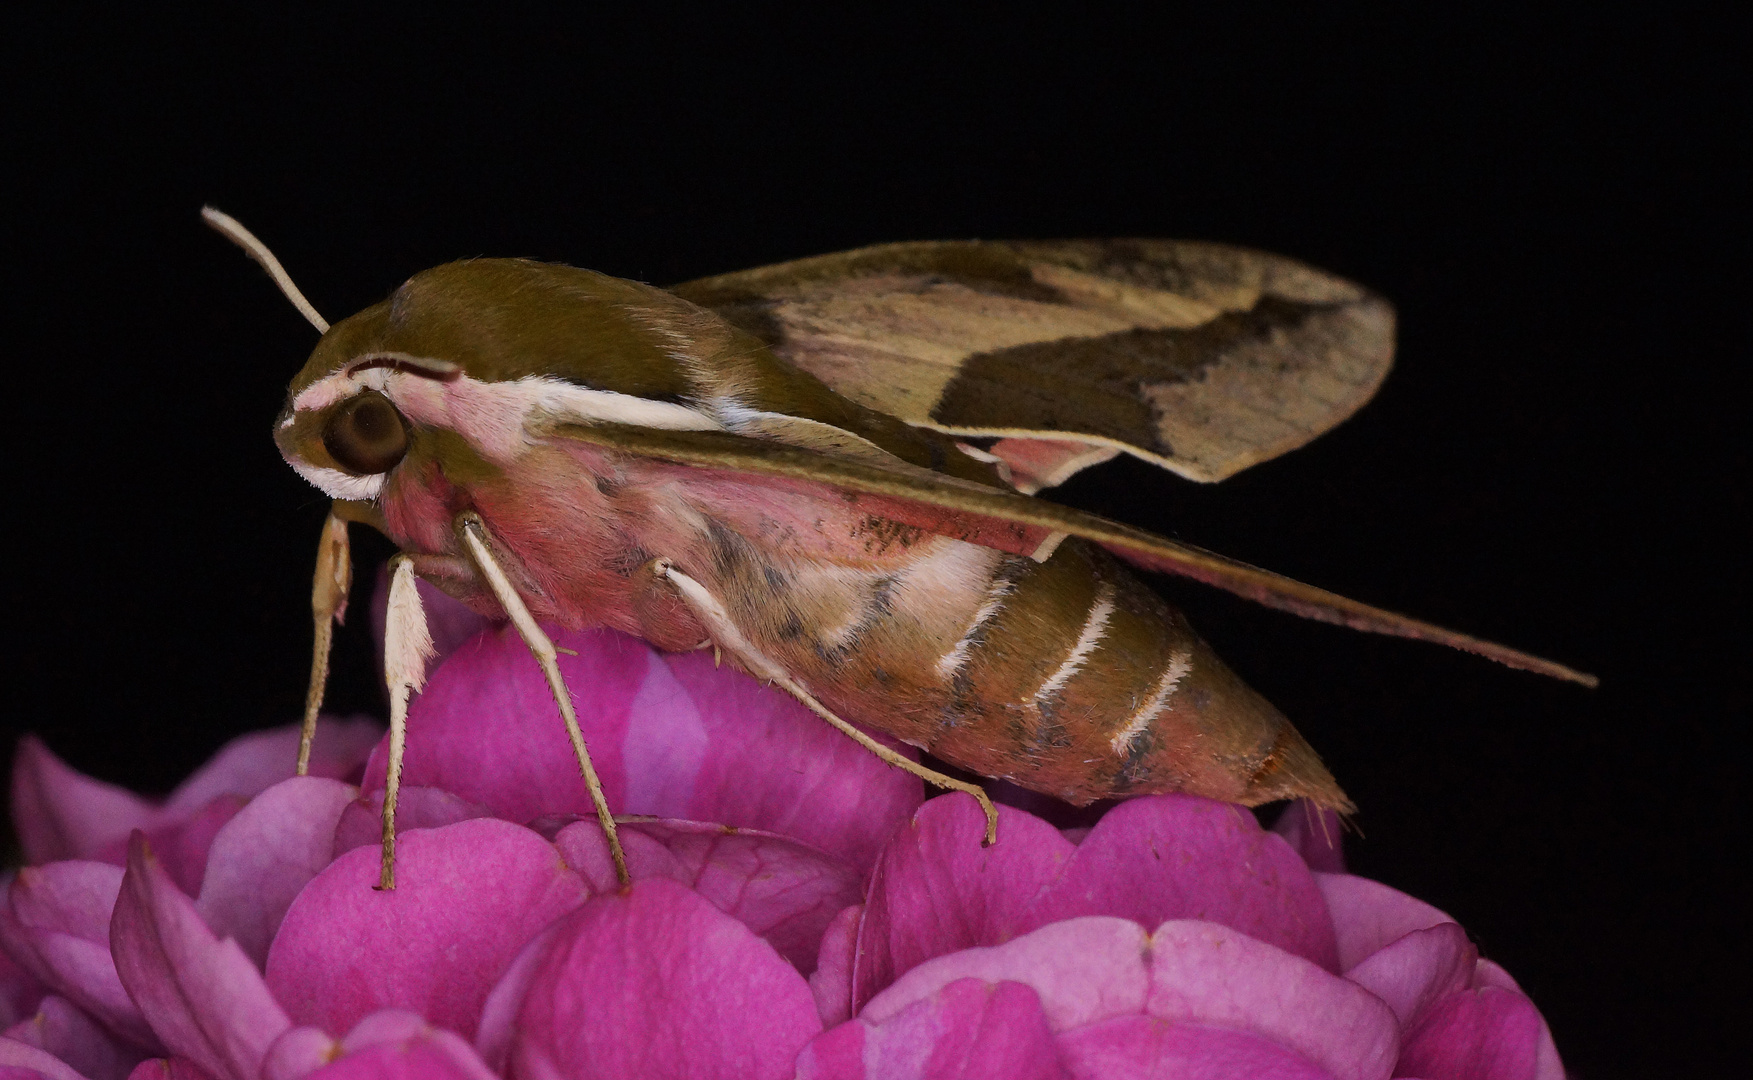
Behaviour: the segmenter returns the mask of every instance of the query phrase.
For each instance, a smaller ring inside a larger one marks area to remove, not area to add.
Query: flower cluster
[[[1337,824],[1297,805],[1269,832],[1239,807],[1180,795],[1136,799],[1112,809],[1089,830],[1064,830],[1005,806],[996,847],[981,847],[982,815],[962,794],[924,801],[919,781],[875,761],[796,705],[699,653],[665,656],[608,631],[558,635],[564,668],[623,835],[633,885],[621,890],[545,686],[514,633],[488,627],[441,664],[411,711],[395,891],[375,891],[384,748],[370,722],[325,722],[312,775],[289,779],[296,732],[267,732],[236,740],[160,805],[77,774],[31,739],[19,747],[12,803],[28,862],[0,896],[0,1074],[88,1080],[343,1080],[353,1077],[1113,1078],[1139,1076],[1465,1080],[1562,1080],[1558,1058],[1538,1010],[1445,914],[1386,886],[1345,873],[1328,841]]]

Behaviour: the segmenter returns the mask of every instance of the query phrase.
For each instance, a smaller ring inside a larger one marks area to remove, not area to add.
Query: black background
[[[639,23],[595,7],[575,16],[228,12],[223,18],[9,15],[4,359],[10,549],[7,726],[36,730],[77,767],[138,789],[166,789],[232,734],[295,717],[307,663],[309,566],[324,502],[277,459],[268,426],[315,336],[255,268],[195,219],[204,200],[236,214],[268,241],[331,320],[376,301],[414,270],[476,253],[552,258],[659,283],[879,241],[942,237],[1177,236],[1227,240],[1291,254],[1378,288],[1399,306],[1399,364],[1373,405],[1315,445],[1208,489],[1122,462],[1055,495],[1364,599],[1557,657],[1604,677],[1593,693],[1436,649],[1303,622],[1177,582],[1162,582],[1224,656],[1293,717],[1362,808],[1353,866],[1447,909],[1533,994],[1577,1076],[1675,1075],[1742,1058],[1728,1021],[1744,1016],[1745,894],[1729,880],[1746,849],[1739,792],[1749,711],[1745,636],[1746,406],[1729,374],[1746,364],[1744,173],[1732,189],[1729,160],[1748,133],[1729,27],[1702,13],[1427,15],[1329,5],[1303,10],[1226,6],[1023,18],[1008,10],[814,15],[757,6],[703,20],[694,9],[653,7]],[[337,704],[377,711],[366,637],[355,619],[343,637]]]

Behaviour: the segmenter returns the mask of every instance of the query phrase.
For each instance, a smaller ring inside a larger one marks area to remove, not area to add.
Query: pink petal
[[[168,1059],[158,1058],[141,1062],[129,1075],[129,1080],[216,1080],[186,1059],[178,1057]]]
[[[1394,1011],[1403,1031],[1418,1023],[1432,1003],[1449,994],[1469,987],[1478,954],[1458,924],[1443,923],[1406,935],[1365,958],[1346,973],[1346,977],[1382,999]]]
[[[1149,1015],[1165,1021],[1243,1029],[1291,1050],[1343,1080],[1386,1080],[1399,1043],[1393,1012],[1366,991],[1304,959],[1217,924],[1186,920],[1166,922],[1148,939],[1136,922],[1109,917],[1082,917],[1052,924],[997,947],[973,948],[931,960],[906,973],[865,1008],[859,1019],[876,1024],[960,978],[974,977],[990,982],[1013,980],[1035,987],[1052,1030],[1059,1033],[1125,1015]]]
[[[889,833],[917,806],[922,793],[918,781],[879,762],[787,697],[731,669],[714,670],[709,652],[662,656],[637,639],[605,630],[555,634],[556,643],[579,654],[560,658],[596,766],[615,812],[724,823],[789,835],[866,869]],[[509,820],[526,823],[546,816],[594,814],[569,742],[541,673],[514,630],[508,628],[479,635],[442,665],[411,708],[404,783],[444,788]],[[382,746],[367,771],[366,791],[381,787],[386,767]]]
[[[118,837],[125,838],[132,829],[146,827],[156,822],[160,811],[153,804],[117,786],[94,780],[63,763],[38,737],[27,735],[19,741],[14,760],[11,793],[11,813],[28,866],[70,859],[92,859],[103,845]]]
[[[342,1032],[381,1007],[412,1009],[436,1024],[472,1037],[486,994],[521,947],[543,927],[584,900],[584,883],[565,866],[553,847],[530,830],[493,819],[475,819],[431,830],[412,830],[399,836],[395,891],[378,892],[379,851],[361,847],[339,857],[307,885],[290,907],[267,955],[267,983],[297,1022]]]
[[[859,924],[865,905],[857,904],[845,908],[835,916],[824,932],[819,949],[816,969],[809,977],[811,991],[824,1026],[839,1024],[851,1018],[852,972]]]
[[[4,949],[0,947],[0,1031],[34,1014],[38,1004],[48,991],[34,975],[11,959]],[[11,882],[10,876],[0,877],[0,909],[7,906],[6,894],[10,892]],[[4,936],[0,934],[0,946],[4,945]]]
[[[296,1026],[285,1031],[269,1046],[259,1070],[260,1080],[297,1080],[333,1062],[341,1052],[339,1041],[320,1029],[308,1026]]]
[[[141,833],[136,833],[129,852],[129,863],[112,921],[112,949],[120,979],[163,1044],[212,1076],[246,1080],[255,1076],[268,1046],[291,1025],[250,960],[234,941],[218,939],[200,918],[193,901],[181,893],[152,856]]]
[[[1035,987],[1052,1030],[1061,1031],[1120,1015],[1144,1013],[1151,979],[1146,963],[1150,940],[1137,922],[1111,917],[1084,917],[1048,925],[1000,946],[971,948],[935,958],[911,969],[865,1006],[858,1019],[878,1025],[917,1001],[924,1000],[958,979],[975,978],[990,983],[1014,981]]]
[[[1480,958],[1475,966],[1471,986],[1476,989],[1489,986],[1521,992],[1519,985],[1505,969],[1489,959]]]
[[[1516,992],[1489,987],[1452,994],[1433,1005],[1417,1028],[1409,1034],[1394,1073],[1397,1077],[1419,1076],[1431,1080],[1563,1080],[1564,1073],[1543,1018],[1530,1000]]]
[[[923,1080],[1001,1077],[1011,1080],[1070,1080],[1034,989],[1016,982],[987,983],[973,978],[950,983],[929,998],[915,1002],[878,1026],[853,1022],[866,1028],[855,1058],[845,1052],[852,1041],[836,1032],[825,1033],[800,1054],[797,1074],[800,1080],[856,1080],[868,1076],[878,1078],[916,1077]],[[819,1057],[811,1051],[819,1044],[824,1044]]]
[[[1108,812],[1079,845],[1054,887],[1030,912],[1033,926],[1081,915],[1115,915],[1151,928],[1168,919],[1194,919],[1218,923],[1332,970],[1337,971],[1337,950],[1326,902],[1305,864],[1279,835],[1261,829],[1251,813],[1234,805],[1186,795],[1166,795],[1133,799]]]
[[[1328,1071],[1338,1080],[1386,1080],[1399,1050],[1398,1026],[1393,1012],[1372,994],[1310,962],[1223,926],[1188,919],[1166,922],[1151,936],[1151,989],[1146,1010],[1159,1019],[1248,1030],[1297,1053]]]
[[[287,779],[257,796],[217,834],[211,847],[196,906],[205,923],[219,936],[232,938],[259,968],[265,964],[268,948],[288,907],[304,885],[331,861],[336,824],[357,790],[336,780],[309,776]]]
[[[92,1080],[124,1080],[135,1065],[146,1056],[144,1052],[118,1041],[93,1018],[63,998],[51,994],[42,1000],[35,1015],[22,1021],[3,1033],[5,1037],[37,1047],[53,1055]]]
[[[530,940],[506,969],[489,994],[483,1006],[475,1041],[476,1048],[489,1068],[504,1074],[520,1023],[518,1014],[530,985],[547,960],[550,944],[569,926],[564,918],[552,923]]]
[[[32,1077],[40,1077],[44,1080],[88,1080],[83,1075],[55,1056],[34,1046],[7,1037],[0,1037],[0,1076],[7,1080],[25,1080]]]
[[[665,876],[686,885],[741,922],[772,945],[806,977],[814,970],[823,933],[838,912],[859,900],[863,889],[860,875],[847,864],[787,838],[753,830],[729,830],[719,825],[671,821],[630,824],[621,829],[623,838],[636,833],[661,844],[666,856],[658,866],[628,853],[633,877]],[[588,856],[575,853],[574,845],[582,843],[607,852],[595,820],[573,824],[557,835],[555,843],[570,865],[578,867],[594,856],[599,865],[604,859],[594,851]]]
[[[405,1078],[409,1080],[497,1080],[469,1044],[451,1032],[430,1027],[417,1015],[397,1010],[384,1010],[366,1017],[337,1045],[338,1060],[305,1075],[322,1080],[367,1080]]]
[[[180,785],[165,802],[167,811],[184,812],[206,805],[218,796],[230,794],[247,799],[294,775],[301,727],[295,724],[246,734],[228,742],[205,764]],[[382,724],[365,716],[345,719],[320,718],[310,761],[310,775],[346,781],[354,778],[383,732]]]
[[[402,784],[441,788],[515,822],[526,822],[548,814],[593,813],[567,734],[539,669],[513,627],[506,627],[479,635],[433,672],[430,682],[411,704]],[[624,772],[616,749],[628,726],[628,712],[652,662],[649,648],[631,637],[600,631],[580,635],[556,634],[555,642],[580,654],[560,657],[560,665],[573,694],[593,760],[616,812],[626,812]],[[369,762],[363,787],[368,793],[382,788],[385,781],[388,743],[380,743]]]
[[[186,812],[163,812],[154,823],[140,829],[158,860],[179,889],[192,895],[199,890],[212,843],[222,828],[237,815],[247,801],[243,796],[222,793],[203,806]],[[93,857],[119,866],[126,864],[129,846],[129,835],[122,835],[101,846]]]
[[[989,849],[979,846],[983,820],[973,800],[961,795],[935,798],[915,814],[912,827],[896,834],[878,864],[860,932],[854,1010],[898,975],[924,960],[970,947],[996,944],[1056,921],[1087,915],[1112,915],[1152,927],[1171,918],[1198,918],[1224,924],[1337,971],[1338,954],[1326,903],[1312,875],[1280,836],[1261,830],[1250,813],[1231,805],[1189,796],[1140,797],[1112,809],[1077,846],[1038,818],[1000,806],[999,842]]]
[[[661,660],[692,699],[706,737],[692,794],[683,804],[647,813],[758,828],[788,836],[835,855],[867,874],[888,838],[923,802],[923,786],[915,777],[885,764],[781,692],[727,666],[716,667],[709,650],[659,656]],[[637,743],[630,732],[628,751],[632,777],[669,774],[665,745],[640,733]],[[918,752],[874,731],[878,740],[912,758]]]
[[[876,865],[859,934],[851,1003],[855,1012],[902,973],[929,959],[974,946],[1001,942],[1035,928],[1031,915],[1032,902],[1050,889],[1077,849],[1054,828],[1029,814],[999,805],[999,843],[983,848],[984,817],[974,799],[959,794],[935,798],[915,812],[910,826],[896,833]]]
[[[670,880],[637,881],[627,892],[598,896],[562,921],[527,981],[510,1050],[511,1074],[661,1078],[787,1078],[798,1053],[821,1027],[805,980],[767,944],[700,897]]]
[[[1071,1074],[1077,1080],[1129,1080],[1136,1077],[1172,1077],[1179,1080],[1329,1080],[1332,1075],[1294,1053],[1248,1032],[1190,1024],[1170,1023],[1154,1017],[1126,1015],[1058,1034],[1058,1045]]]
[[[1353,875],[1318,873],[1314,876],[1331,912],[1338,945],[1339,970],[1348,971],[1377,950],[1412,932],[1455,920],[1432,906],[1380,883]]]
[[[796,1080],[862,1080],[866,1077],[865,1048],[872,1029],[867,1023],[843,1022],[825,1031],[804,1047],[797,1059]],[[881,1080],[905,1080],[898,1075]]]
[[[7,892],[7,903],[0,910],[0,942],[13,959],[46,985],[98,1019],[117,1034],[146,1049],[156,1051],[161,1046],[119,978],[111,954],[111,916],[124,875],[122,869],[103,863],[69,861],[21,869]]]
[[[1328,873],[1345,873],[1343,844],[1344,820],[1334,811],[1319,807],[1307,799],[1296,799],[1287,804],[1276,819],[1272,831],[1284,837],[1311,870]]]
[[[436,828],[466,820],[493,816],[489,809],[440,789],[417,786],[403,786],[398,793],[396,821],[398,832]],[[333,832],[330,848],[331,860],[359,847],[380,848],[382,838],[382,808],[384,792],[381,788],[369,795],[352,800],[343,810]]]

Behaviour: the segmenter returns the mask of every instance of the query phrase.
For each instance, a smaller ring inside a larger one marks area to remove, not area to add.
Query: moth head
[[[552,423],[621,423],[677,429],[712,430],[724,427],[717,411],[737,398],[737,365],[719,362],[726,353],[745,357],[762,349],[715,315],[655,288],[572,267],[511,259],[481,259],[444,265],[411,277],[386,300],[330,327],[293,381],[275,431],[284,458],[311,482],[337,499],[377,500],[399,471],[413,463],[436,462],[451,479],[510,469]]]

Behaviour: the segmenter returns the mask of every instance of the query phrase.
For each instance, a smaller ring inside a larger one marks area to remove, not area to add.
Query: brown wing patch
[[[1196,480],[1215,480],[1303,444],[1354,412],[1373,393],[1391,364],[1393,320],[1389,305],[1352,284],[1286,258],[1222,245],[1175,241],[1115,240],[1010,243],[940,242],[885,245],[690,282],[675,292],[713,309],[846,397],[914,424],[960,435],[1077,442],[1125,450]],[[1070,455],[1050,474],[1060,481],[1100,454]]]

